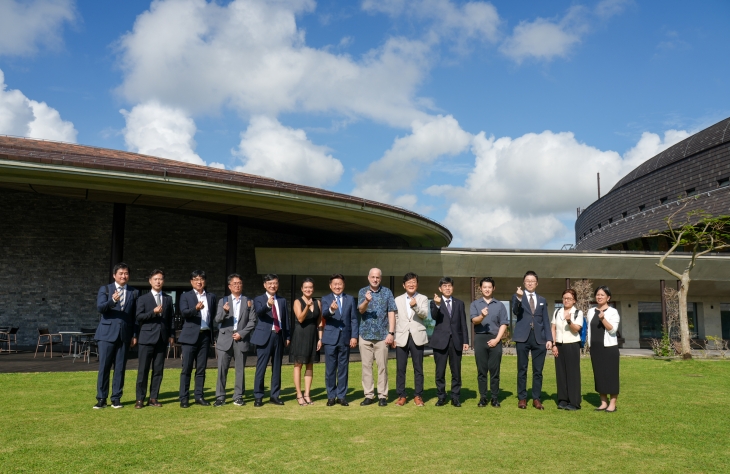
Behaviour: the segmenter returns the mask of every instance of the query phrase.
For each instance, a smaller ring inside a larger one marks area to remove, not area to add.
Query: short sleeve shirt
[[[488,315],[484,318],[480,324],[475,326],[475,333],[483,333],[497,335],[501,325],[509,325],[509,318],[504,304],[500,301],[493,298],[488,304],[482,297],[472,302],[470,309],[470,319],[474,319],[480,315],[483,308],[488,307]]]
[[[359,291],[358,298],[358,307],[365,299],[365,294],[371,290],[372,299],[368,306],[366,311],[361,315],[361,321],[359,329],[360,336],[365,340],[372,341],[378,341],[383,340],[387,337],[389,327],[388,312],[396,312],[396,304],[392,293],[389,288],[381,286],[377,291],[372,291],[368,285]]]

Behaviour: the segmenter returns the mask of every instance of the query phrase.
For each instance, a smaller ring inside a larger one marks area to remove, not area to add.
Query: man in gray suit
[[[231,358],[235,360],[235,381],[233,398],[235,406],[244,406],[245,379],[244,372],[247,352],[249,348],[250,335],[256,324],[256,314],[252,304],[242,293],[243,285],[240,275],[234,273],[228,276],[228,287],[231,293],[219,302],[215,318],[215,322],[220,325],[216,346],[218,357],[218,374],[216,388],[216,401],[213,407],[219,407],[225,405],[227,376]]]

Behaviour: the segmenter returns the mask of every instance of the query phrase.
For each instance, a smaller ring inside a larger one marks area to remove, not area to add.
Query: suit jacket
[[[196,308],[198,300],[195,290],[190,290],[182,294],[180,300],[180,309],[181,315],[184,321],[178,342],[186,344],[194,344],[197,342],[201,328],[202,317],[200,312]],[[208,316],[209,326],[212,332],[217,305],[217,298],[215,294],[206,291],[206,305],[208,312]]]
[[[398,347],[405,347],[408,342],[408,335],[411,335],[416,345],[425,345],[428,341],[428,337],[426,328],[424,324],[424,320],[428,315],[428,297],[418,293],[415,294],[416,301],[415,314],[409,321],[408,314],[408,306],[406,298],[406,292],[395,299],[397,309],[395,335],[395,342]]]
[[[519,299],[515,293],[512,298],[512,310],[516,317],[512,338],[516,342],[527,342],[531,328],[530,324],[533,323],[536,342],[542,344],[553,340],[550,325],[550,319],[552,315],[549,311],[546,299],[536,293],[536,309],[534,314],[532,313],[526,291],[524,292],[522,299]]]
[[[257,321],[250,342],[258,346],[262,346],[266,345],[273,331],[273,317],[272,308],[268,308],[268,295],[265,293],[254,298],[253,303]],[[285,340],[290,340],[289,318],[287,308],[286,299],[277,295],[276,298],[278,308],[281,313],[279,316],[282,335]]]
[[[436,306],[435,302],[431,301],[431,317],[435,322],[435,326],[429,344],[433,349],[444,350],[448,348],[449,339],[451,340],[454,347],[458,352],[462,351],[463,345],[468,343],[468,333],[466,321],[465,305],[463,301],[452,297],[452,313],[450,314],[442,296],[442,301],[440,307]]]
[[[224,309],[224,305],[233,299],[229,296],[224,297],[219,301],[215,318],[215,322],[220,324],[218,336],[216,344],[216,348],[223,351],[229,350],[233,346],[238,352],[247,352],[249,349],[249,343],[251,335],[256,325],[256,312],[252,302],[250,309],[248,306],[249,301],[247,297],[241,295],[241,300],[238,317],[238,324],[234,329],[234,320],[233,303],[230,303],[231,309],[227,313]],[[234,333],[238,333],[242,339],[236,342],[232,337]]]
[[[138,297],[137,304],[136,317],[138,325],[137,331],[139,344],[147,344],[154,345],[161,339],[166,342],[173,333],[173,306],[172,297],[161,292],[163,311],[159,314],[154,313],[157,304],[153,294],[151,292]]]
[[[342,306],[333,314],[330,313],[330,306],[335,299],[335,295],[331,293],[321,298],[322,310],[322,315],[325,321],[325,325],[321,342],[325,345],[349,345],[350,339],[353,338],[357,339],[359,334],[359,321],[358,323],[359,312],[357,308],[357,301],[353,296],[342,293],[341,298]]]
[[[99,341],[115,342],[117,339],[121,339],[124,343],[129,344],[132,338],[136,336],[135,331],[136,301],[139,294],[138,290],[130,286],[126,287],[124,299],[126,304],[122,310],[121,305],[121,301],[115,302],[112,297],[116,289],[115,282],[101,287],[100,288],[97,295],[97,309],[101,316],[94,338]]]

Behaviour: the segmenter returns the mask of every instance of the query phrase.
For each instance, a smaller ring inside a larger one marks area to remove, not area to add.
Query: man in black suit
[[[148,406],[159,407],[163,406],[158,401],[159,391],[163,375],[167,344],[175,344],[172,336],[173,304],[171,296],[162,292],[165,277],[163,270],[155,269],[149,274],[150,292],[138,298],[136,316],[138,327],[138,360],[139,364],[137,380],[135,409],[140,409],[144,407],[150,366],[152,367],[152,376]]]
[[[266,292],[254,299],[254,305],[257,321],[255,329],[250,342],[257,346],[257,359],[254,386],[254,407],[263,407],[264,381],[267,364],[271,361],[272,369],[270,393],[270,402],[278,406],[285,403],[279,399],[281,384],[281,366],[284,347],[288,347],[290,343],[290,333],[286,299],[278,296],[279,280],[276,274],[267,274],[263,279]]]
[[[180,300],[180,310],[184,323],[178,341],[182,347],[182,366],[179,395],[181,408],[189,408],[189,391],[192,371],[194,363],[196,368],[194,397],[197,405],[210,406],[209,402],[204,399],[203,392],[209,347],[211,342],[211,336],[217,304],[217,299],[215,295],[205,291],[206,275],[203,270],[196,270],[191,273],[191,284],[193,289],[182,294]]]
[[[99,369],[97,381],[97,404],[92,408],[97,409],[105,408],[109,390],[109,378],[112,365],[114,365],[113,387],[111,399],[113,408],[123,408],[120,402],[123,390],[128,348],[136,344],[135,333],[135,316],[138,291],[127,285],[129,278],[129,267],[124,263],[119,263],[113,267],[113,275],[114,283],[100,287],[97,296],[97,310],[102,315],[94,337],[98,341],[99,363]]]
[[[533,406],[540,411],[544,409],[540,399],[543,379],[542,373],[547,350],[552,350],[552,335],[550,325],[550,313],[546,299],[536,294],[535,290],[538,285],[538,275],[533,271],[527,271],[523,279],[524,291],[519,286],[512,298],[512,310],[516,318],[513,335],[513,339],[516,343],[518,367],[517,389],[518,393],[518,408],[527,409],[527,397],[526,384],[528,363],[530,353],[532,357],[533,378],[532,389]]]
[[[439,282],[439,291],[441,295],[435,294],[431,304],[431,317],[436,323],[430,341],[436,368],[436,375],[435,375],[438,399],[435,406],[446,406],[445,377],[447,361],[450,367],[451,375],[451,404],[460,408],[461,370],[461,362],[463,350],[468,350],[468,334],[465,319],[465,306],[463,301],[453,297],[453,279],[449,277],[442,277]]]

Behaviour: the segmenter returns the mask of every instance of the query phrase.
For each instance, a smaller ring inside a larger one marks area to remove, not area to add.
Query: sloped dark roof
[[[619,181],[611,190],[611,192],[631,182],[656,170],[726,142],[730,142],[730,117],[721,121],[689,137],[643,163]]]

